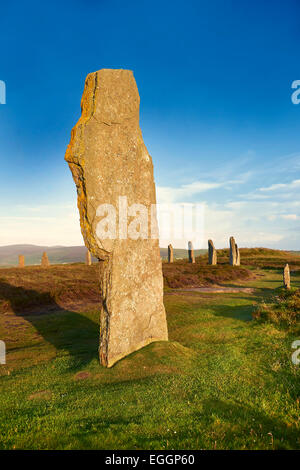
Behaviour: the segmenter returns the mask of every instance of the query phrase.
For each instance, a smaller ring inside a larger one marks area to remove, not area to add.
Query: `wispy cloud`
[[[265,187],[259,188],[259,191],[275,191],[289,189],[287,190],[298,188],[300,187],[300,179],[293,180],[293,181],[289,183],[281,183],[273,184],[267,187]]]
[[[177,187],[161,186],[157,186],[157,196],[158,202],[162,203],[181,202],[185,202],[192,197],[197,195],[211,190],[216,189],[222,188],[226,190],[231,190],[233,185],[243,184],[248,174],[246,175],[241,175],[236,179],[229,180],[225,181],[200,181],[198,180],[188,184],[183,184]]]

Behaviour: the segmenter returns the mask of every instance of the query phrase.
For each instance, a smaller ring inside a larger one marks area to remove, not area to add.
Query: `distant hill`
[[[50,263],[55,264],[85,262],[86,246],[73,246],[69,247],[61,246],[47,247],[49,246],[24,245],[12,245],[0,247],[0,266],[4,267],[7,266],[18,266],[18,255],[23,254],[25,257],[25,265],[35,265],[40,264],[43,251],[46,251],[49,257]]]
[[[18,255],[21,254],[25,256],[25,265],[40,265],[42,254],[46,250],[51,264],[57,264],[83,262],[85,262],[86,246],[56,246],[52,247],[46,246],[40,246],[25,244],[23,245],[13,245],[0,247],[0,267],[18,266]],[[187,250],[183,249],[174,249],[174,258],[176,259],[187,258]],[[162,259],[167,259],[168,252],[167,248],[161,248],[160,251]],[[207,252],[207,250],[195,250],[195,255],[198,256]],[[94,257],[92,261],[97,261]]]

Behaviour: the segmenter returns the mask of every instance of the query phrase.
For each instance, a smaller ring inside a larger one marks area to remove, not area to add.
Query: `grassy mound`
[[[271,269],[282,269],[287,262],[290,266],[290,270],[300,270],[300,257],[298,253],[280,250],[276,250],[264,248],[240,248],[241,261],[241,265],[246,266],[252,266],[256,268]],[[229,263],[229,249],[221,249],[217,250],[218,264],[225,265]],[[203,265],[207,264],[207,255],[201,255],[199,258],[199,263]]]
[[[260,321],[268,321],[280,325],[289,327],[297,325],[300,321],[300,289],[292,290],[288,291],[282,289],[280,293],[275,297],[274,297],[272,302],[267,304],[264,302],[259,305],[253,314],[253,318]]]
[[[204,287],[230,281],[239,280],[247,280],[253,278],[253,274],[248,270],[242,267],[233,267],[229,265],[222,265],[212,266],[200,264],[198,258],[196,263],[192,264],[185,261],[177,261],[173,263],[163,263],[163,271],[165,286],[170,288],[193,287]]]

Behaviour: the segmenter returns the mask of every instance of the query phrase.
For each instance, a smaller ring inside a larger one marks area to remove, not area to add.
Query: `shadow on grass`
[[[236,423],[245,423],[246,429],[240,429],[238,433],[246,432],[253,441],[253,448],[255,448],[255,441],[258,437],[260,442],[263,437],[269,441],[269,449],[299,449],[299,431],[294,427],[289,426],[284,422],[277,418],[272,418],[262,411],[244,404],[236,403],[227,403],[221,400],[214,398],[203,401],[203,414],[212,416],[217,417],[221,422]]]
[[[250,322],[252,319],[253,305],[212,305],[211,308],[216,316],[221,316],[227,318],[231,318],[239,320],[246,322]]]
[[[68,353],[71,359],[70,364],[70,368],[74,369],[81,368],[93,359],[98,357],[99,325],[95,322],[82,314],[64,309],[56,303],[51,292],[41,292],[11,285],[0,280],[0,302],[4,302],[8,309],[14,312],[16,316],[20,316],[30,323],[43,338],[54,346],[59,351]]]

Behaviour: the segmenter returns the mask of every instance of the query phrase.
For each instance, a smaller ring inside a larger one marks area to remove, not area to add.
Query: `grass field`
[[[253,287],[253,293],[218,294],[180,291],[167,287],[165,295],[170,341],[154,343],[119,362],[111,369],[103,369],[98,362],[98,321],[96,269],[79,265],[19,270],[0,270],[0,336],[7,344],[7,365],[0,365],[0,449],[300,449],[300,366],[293,365],[291,360],[293,340],[300,339],[299,325],[286,329],[272,323],[252,321],[252,312],[260,301],[270,302],[282,283],[281,266],[291,254],[269,256],[249,253],[250,265],[244,267],[252,274],[246,278],[222,280],[222,285]],[[291,278],[293,287],[300,287],[299,271],[294,271]],[[294,255],[294,264],[297,269],[299,259]],[[204,258],[198,258],[198,264],[205,264]],[[215,278],[207,282],[215,283]]]

